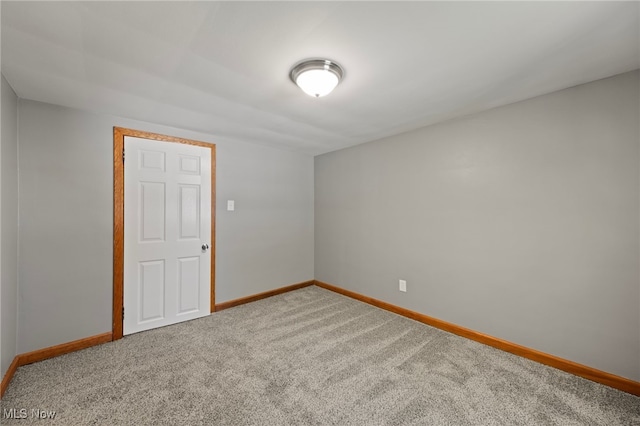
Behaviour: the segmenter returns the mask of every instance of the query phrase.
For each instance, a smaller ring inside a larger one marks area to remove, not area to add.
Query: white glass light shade
[[[343,76],[343,69],[336,63],[326,59],[311,59],[299,63],[293,67],[290,73],[291,80],[295,83],[307,94],[314,97],[321,97],[330,93],[338,84]]]
[[[337,75],[327,70],[319,70],[315,69],[313,70],[309,70],[302,73],[296,78],[296,84],[306,93],[311,96],[320,97],[327,95],[336,87],[339,81]]]

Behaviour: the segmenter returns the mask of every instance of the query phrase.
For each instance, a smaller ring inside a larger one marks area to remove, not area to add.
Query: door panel
[[[150,182],[139,182],[139,189],[140,199],[139,210],[139,228],[141,232],[139,243],[149,242],[163,242],[165,239],[165,205],[166,199],[165,194],[166,192],[164,183]]]
[[[191,257],[178,259],[178,292],[179,296],[178,303],[178,315],[181,315],[192,312],[198,309],[200,296],[197,284],[200,280],[199,278],[200,270],[200,257]]]
[[[139,289],[139,300],[140,306],[138,311],[139,323],[147,323],[164,319],[164,307],[165,281],[165,264],[164,260],[156,260],[154,261],[139,262],[139,277],[137,285]]]
[[[160,151],[140,150],[140,162],[139,169],[142,170],[153,171],[157,171],[164,172],[166,167],[165,158],[165,153]]]
[[[207,248],[211,245],[211,148],[125,136],[124,142],[126,155],[124,185],[124,335],[208,315],[210,310],[211,257]]]
[[[200,175],[200,164],[201,160],[199,157],[180,155],[180,172],[186,174]]]
[[[195,239],[200,239],[200,212],[201,208],[200,204],[200,193],[201,189],[199,185],[179,185],[179,232],[178,237],[180,240]]]

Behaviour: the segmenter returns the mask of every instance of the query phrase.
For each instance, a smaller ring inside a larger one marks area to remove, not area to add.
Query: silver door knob
[[[207,251],[209,249],[209,245],[205,243],[205,244],[202,245],[202,249],[203,251]]]

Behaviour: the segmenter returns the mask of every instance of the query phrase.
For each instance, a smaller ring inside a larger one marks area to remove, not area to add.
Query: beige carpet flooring
[[[619,425],[640,425],[640,398],[603,386],[407,319],[317,287],[310,287],[220,312],[209,317],[125,337],[121,340],[19,368],[1,403],[2,410],[27,409],[27,419],[2,419],[2,424],[117,425]],[[57,412],[54,420],[41,420],[31,417],[31,409]]]

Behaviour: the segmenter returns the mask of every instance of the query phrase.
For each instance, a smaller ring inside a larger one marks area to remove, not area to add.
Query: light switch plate
[[[235,201],[233,200],[228,200],[227,203],[227,210],[230,211],[234,211],[235,209]]]
[[[399,291],[404,292],[408,291],[407,290],[407,284],[406,280],[399,280]]]

